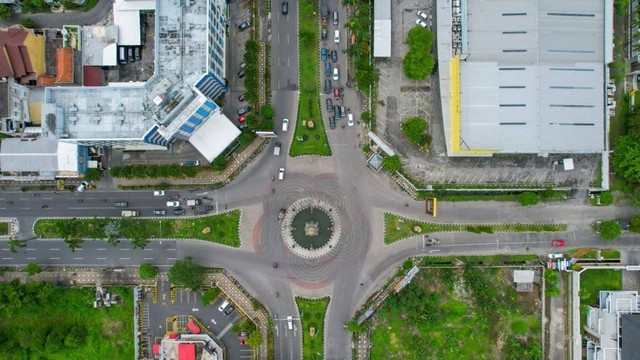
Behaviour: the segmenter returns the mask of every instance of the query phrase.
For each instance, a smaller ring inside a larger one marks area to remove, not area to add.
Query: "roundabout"
[[[314,198],[303,198],[293,203],[289,208],[285,210],[281,225],[282,237],[286,245],[291,252],[300,257],[308,259],[315,259],[329,254],[337,245],[341,235],[341,223],[340,216],[328,202]]]

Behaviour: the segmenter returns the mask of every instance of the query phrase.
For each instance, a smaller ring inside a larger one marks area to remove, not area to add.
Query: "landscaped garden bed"
[[[107,239],[111,236],[118,238],[132,239],[142,237],[147,239],[154,238],[198,239],[222,244],[238,248],[240,244],[239,232],[240,210],[235,210],[217,215],[191,218],[170,218],[162,219],[154,218],[150,219],[138,218],[79,218],[57,219],[38,219],[34,226],[35,236],[47,238],[61,238],[65,239],[70,237],[100,239]]]
[[[566,231],[568,225],[564,224],[443,224],[433,223],[405,218],[391,213],[385,213],[385,235],[384,240],[385,244],[390,244],[409,237],[422,234],[428,234],[436,232],[462,232],[483,233],[506,232],[551,232]]]
[[[330,300],[328,297],[316,300],[311,300],[297,297],[295,300],[300,313],[302,330],[300,328],[303,338],[303,359],[316,360],[324,359],[324,320],[327,308]]]

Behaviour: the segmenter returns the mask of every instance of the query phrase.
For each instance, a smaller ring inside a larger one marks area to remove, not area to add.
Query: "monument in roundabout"
[[[293,203],[288,209],[284,210],[284,215],[282,218],[282,233],[283,239],[288,248],[295,254],[301,257],[310,259],[322,257],[330,253],[336,246],[339,240],[341,232],[341,223],[339,215],[330,204],[322,200],[311,198],[303,198]]]

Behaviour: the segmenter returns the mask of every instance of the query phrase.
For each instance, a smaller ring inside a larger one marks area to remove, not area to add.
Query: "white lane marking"
[[[98,248],[95,250],[100,251],[105,251],[108,249],[104,248]]]
[[[106,258],[95,258],[98,260],[106,260]]]
[[[75,260],[83,260],[83,258],[77,257],[72,258]]]
[[[132,249],[127,248],[122,248],[119,250],[124,251],[128,251]]]
[[[167,251],[176,251],[176,249],[167,249]]]
[[[25,259],[29,260],[36,260],[36,258],[32,257],[29,257]]]
[[[119,258],[122,260],[130,260],[130,258]]]
[[[51,260],[60,260],[60,258],[56,257],[54,258],[48,258]]]
[[[53,251],[58,251],[61,249],[57,248],[51,248],[48,250]]]
[[[25,249],[28,251],[35,251],[38,249],[30,248]]]
[[[155,258],[145,258],[147,257],[143,258],[145,260],[152,260]]]
[[[12,260],[12,258],[4,258],[3,256],[2,260]]]
[[[178,258],[167,258],[167,260],[175,260]]]

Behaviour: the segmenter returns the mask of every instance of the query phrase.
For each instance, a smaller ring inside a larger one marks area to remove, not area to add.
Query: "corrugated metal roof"
[[[45,139],[29,139],[9,138],[3,140],[0,144],[0,169],[5,172],[16,171],[20,171],[24,172],[29,171],[43,172],[50,171],[54,172],[58,170],[57,147],[57,141]]]

